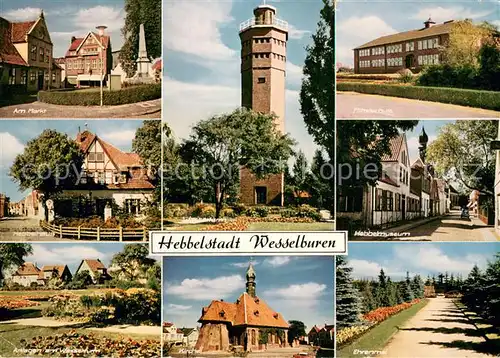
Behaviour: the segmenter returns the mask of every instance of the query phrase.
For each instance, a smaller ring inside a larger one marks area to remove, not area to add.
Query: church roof
[[[280,313],[273,310],[261,299],[257,297],[253,297],[244,291],[240,296],[235,303],[227,302],[216,300],[212,301],[208,307],[204,307],[202,314],[198,322],[202,323],[207,321],[214,322],[220,322],[229,323],[234,326],[252,326],[284,328],[288,328],[290,326]]]

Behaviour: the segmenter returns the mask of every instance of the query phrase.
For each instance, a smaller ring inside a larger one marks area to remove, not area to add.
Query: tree
[[[415,275],[412,280],[411,283],[411,288],[414,298],[423,298],[424,296],[424,283],[420,276],[421,275]]]
[[[405,302],[409,302],[413,300],[414,298],[414,296],[411,285],[411,280],[409,274],[409,272],[407,272],[406,279],[404,282],[403,289],[403,295],[402,295]]]
[[[300,195],[303,191],[309,193],[311,188],[311,176],[308,168],[308,164],[305,155],[301,150],[296,156],[294,164],[291,173],[287,167],[285,174],[285,183],[290,194],[293,198],[293,199],[298,205],[300,202]]]
[[[322,208],[326,206],[327,203],[333,203],[334,201],[333,187],[331,184],[333,181],[333,168],[329,162],[325,158],[322,150],[316,150],[312,160],[311,167],[310,193],[312,198],[312,204],[318,208]]]
[[[470,190],[477,190],[482,193],[492,197],[494,185],[496,153],[490,149],[491,140],[496,140],[498,129],[498,121],[494,120],[482,120],[480,121],[456,121],[455,123],[447,124],[440,128],[438,136],[429,146],[427,150],[427,160],[434,165],[437,172],[442,176],[461,183]]]
[[[295,320],[291,320],[287,323],[289,323],[288,338],[288,344],[292,344],[294,340],[302,336],[306,336],[307,335],[306,331],[306,327],[304,323],[301,321]]]
[[[391,278],[389,276],[387,279],[387,286],[386,290],[387,294],[387,303],[389,307],[391,307],[397,304],[397,293],[396,295],[397,289],[397,283],[392,282]]]
[[[382,173],[381,158],[392,151],[390,145],[392,139],[397,137],[401,131],[408,131],[413,129],[418,123],[418,121],[408,120],[395,121],[391,120],[375,121],[371,121],[349,120],[350,121],[337,121],[337,130],[339,134],[337,140],[337,161],[339,169],[337,174],[339,189],[339,194],[343,191],[362,186],[366,184],[374,185],[380,177]],[[357,166],[362,170],[359,176],[355,175]],[[365,172],[365,168],[370,170]]]
[[[80,271],[73,277],[72,281],[68,284],[68,288],[73,289],[84,289],[88,286],[93,284],[93,280],[88,271]]]
[[[11,244],[0,244],[0,286],[4,285],[3,284],[4,276],[6,271],[13,267],[18,267],[24,264],[24,257],[32,254],[33,252],[32,246],[29,244],[21,244],[13,243]]]
[[[337,330],[348,327],[354,326],[360,323],[361,303],[359,292],[353,285],[352,272],[352,267],[349,267],[347,259],[343,256],[336,256],[336,321]]]
[[[334,97],[335,93],[334,80],[335,73],[334,52],[334,4],[329,0],[323,0],[324,6],[320,13],[320,20],[317,26],[316,33],[312,35],[313,44],[306,47],[306,57],[303,69],[303,75],[300,97],[301,112],[308,131],[313,137],[316,143],[325,149],[331,158],[333,158],[334,148],[334,120],[335,116],[334,105],[335,102]]]
[[[147,51],[150,59],[154,59],[160,57],[162,53],[162,21],[161,23],[162,9],[161,0],[125,0],[125,10],[126,14],[124,27],[120,30],[125,40],[120,52],[119,58],[128,77],[132,77],[136,71],[136,61],[138,57],[139,43],[139,29],[141,24],[144,24]]]
[[[112,259],[112,264],[118,268],[130,281],[136,280],[145,274],[150,267],[154,265],[156,261],[148,256],[149,252],[148,246],[145,244],[126,244],[122,251],[114,255]]]
[[[20,190],[37,190],[43,194],[42,203],[46,210],[46,201],[65,188],[72,188],[78,183],[78,179],[83,163],[84,155],[77,143],[72,140],[65,134],[60,133],[54,130],[47,129],[43,131],[41,135],[36,138],[29,141],[26,146],[22,154],[17,155],[10,169],[10,175],[19,186]],[[45,220],[48,220],[48,211],[45,210]]]
[[[449,65],[458,67],[466,66],[479,67],[479,55],[482,45],[492,36],[493,32],[491,26],[486,23],[476,25],[470,19],[460,21],[456,21],[452,26],[447,46],[443,49],[444,58],[444,62]]]
[[[239,172],[240,166],[248,168],[257,178],[261,179],[273,174],[283,173],[284,165],[293,152],[291,147],[296,143],[286,134],[280,134],[275,125],[275,115],[259,113],[244,108],[233,111],[232,113],[214,116],[195,125],[189,139],[182,144],[183,160],[192,166],[202,170],[203,175],[202,180],[209,184],[212,189],[216,210],[216,217],[220,217],[220,212],[229,192],[233,191],[239,180]]]
[[[373,310],[378,307],[377,306],[373,294],[373,289],[371,281],[367,280],[363,282],[362,290],[361,295],[362,293],[362,312],[365,313],[369,312]]]
[[[387,287],[387,277],[383,269],[381,269],[379,275],[378,280],[378,284],[376,290],[376,295],[378,303],[379,306],[383,307],[387,307],[391,306],[389,301],[389,297]]]

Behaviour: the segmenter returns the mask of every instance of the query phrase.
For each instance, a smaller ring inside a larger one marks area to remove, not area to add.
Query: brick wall
[[[283,196],[284,174],[275,174],[258,181],[248,168],[242,168],[240,174],[240,201],[246,205],[257,205],[255,187],[267,187],[267,205],[272,205],[281,206],[282,204]]]

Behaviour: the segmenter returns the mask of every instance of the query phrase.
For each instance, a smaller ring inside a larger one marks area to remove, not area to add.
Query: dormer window
[[[225,315],[225,311],[223,310],[222,310],[219,312],[219,316],[222,317],[226,316]]]
[[[255,300],[255,303],[259,304],[260,303],[260,299],[259,298],[255,298],[254,302]]]
[[[273,317],[276,319],[280,318],[279,317],[279,314],[278,313],[274,313]]]
[[[257,310],[255,310],[254,313],[255,316],[259,316],[259,311]]]

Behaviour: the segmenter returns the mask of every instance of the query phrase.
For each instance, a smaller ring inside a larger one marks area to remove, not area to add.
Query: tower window
[[[256,200],[256,204],[267,204],[267,188],[265,187],[255,187]]]
[[[264,77],[259,77],[258,79],[258,83],[266,83],[266,78]]]

